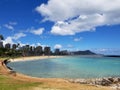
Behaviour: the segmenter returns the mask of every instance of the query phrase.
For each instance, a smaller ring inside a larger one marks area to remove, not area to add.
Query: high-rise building
[[[29,51],[30,49],[30,45],[26,45],[25,47],[26,51]]]
[[[8,49],[12,48],[11,47],[11,44],[7,43],[6,45],[5,43],[5,48]]]
[[[33,51],[33,47],[31,45],[30,47],[30,51]]]
[[[67,50],[63,50],[62,52],[61,50],[61,55],[68,55],[68,51]]]
[[[44,54],[46,55],[50,55],[51,54],[51,50],[50,47],[44,47]]]
[[[35,49],[35,54],[38,55],[42,55],[43,51],[41,46],[37,46]]]
[[[60,55],[60,49],[55,49],[55,55]]]
[[[17,47],[16,43],[15,45],[14,43],[12,46],[12,49],[14,49],[14,51]]]

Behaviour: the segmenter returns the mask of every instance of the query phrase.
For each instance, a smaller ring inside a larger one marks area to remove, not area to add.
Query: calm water
[[[103,77],[116,76],[120,76],[120,58],[101,57],[84,57],[76,56],[73,57],[69,56],[71,57],[58,58],[54,59],[38,60],[30,61],[14,62],[7,64],[16,71],[24,74],[36,77],[53,78],[96,78]]]

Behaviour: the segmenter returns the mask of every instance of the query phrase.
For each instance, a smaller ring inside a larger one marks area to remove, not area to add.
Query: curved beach
[[[61,87],[66,85],[68,87],[76,87],[76,90],[78,90],[82,88],[82,89],[93,90],[111,90],[113,89],[109,86],[103,86],[105,87],[101,86],[86,84],[80,84],[80,82],[76,82],[75,80],[68,80],[57,78],[38,78],[25,75],[15,72],[14,71],[9,69],[4,62],[5,61],[0,61],[0,74],[5,75],[9,77],[13,78],[17,80],[20,80],[30,82],[43,82],[48,83],[53,85],[60,84],[61,86]],[[24,59],[22,58],[15,59],[12,61],[22,61],[26,60],[41,59],[53,58],[57,58],[60,56],[41,56],[43,57],[39,56],[41,57],[24,57]],[[62,90],[61,88],[60,90]]]
[[[56,79],[58,78],[54,79],[46,78],[48,79],[42,78],[40,78],[28,76],[20,73],[18,73],[14,71],[9,69],[4,62],[5,61],[0,61],[0,69],[1,67],[0,72],[1,74],[8,75],[13,78],[20,80],[27,81],[33,81],[31,82],[36,81],[34,82],[38,81],[36,82],[47,81],[48,83],[49,79],[51,81],[57,81],[60,82],[58,81],[62,82],[60,81],[65,82],[67,81],[62,79]],[[26,61],[40,59],[54,58],[58,58],[60,56],[56,57],[58,56],[39,56],[35,57],[24,57],[15,59],[11,59],[9,60],[13,62],[22,61]]]

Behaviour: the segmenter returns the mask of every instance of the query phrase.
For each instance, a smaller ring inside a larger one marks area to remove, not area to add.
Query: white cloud
[[[6,38],[3,42],[4,46],[7,42],[8,43],[12,44],[15,43],[14,40],[17,40],[21,38],[21,37],[25,37],[27,35],[23,33],[18,33],[13,36],[10,36]]]
[[[17,25],[17,22],[9,22],[8,24],[4,24],[3,26],[8,29],[10,30],[14,30],[14,27],[13,26]]]
[[[42,44],[38,42],[37,44],[36,42],[36,46],[40,46],[44,47],[46,45],[42,45]]]
[[[54,49],[61,49],[62,47],[62,45],[58,44],[57,43],[54,47]]]
[[[10,30],[14,30],[14,27],[12,25],[6,24],[5,23],[4,27]]]
[[[120,0],[113,0],[115,1],[109,0],[97,0],[93,1],[89,0],[49,0],[47,4],[43,4],[37,7],[36,10],[37,11],[43,16],[44,16],[44,20],[49,20],[54,22],[56,24],[52,26],[51,32],[52,34],[63,35],[75,35],[77,33],[88,31],[94,31],[96,27],[100,26],[109,25],[113,25],[120,24],[120,4],[119,6]]]
[[[38,42],[39,43],[34,44],[37,46],[42,46],[43,49],[45,46],[49,46],[50,45],[45,45]]]
[[[9,22],[10,25],[17,25],[17,22]]]
[[[14,43],[12,37],[7,37],[4,41],[3,39],[3,43],[4,45],[8,43],[13,44]]]
[[[73,48],[73,45],[69,44],[68,43],[67,48]]]
[[[19,33],[15,34],[12,38],[15,40],[18,40],[19,38],[24,37],[27,35],[23,33]]]
[[[83,39],[82,37],[78,38],[74,38],[74,41],[77,42]]]
[[[45,28],[40,28],[36,30],[31,30],[30,32],[36,35],[41,35],[43,33],[44,29]]]
[[[31,44],[30,46],[35,47],[36,45],[35,44]]]
[[[37,43],[37,46],[41,46],[41,43]]]

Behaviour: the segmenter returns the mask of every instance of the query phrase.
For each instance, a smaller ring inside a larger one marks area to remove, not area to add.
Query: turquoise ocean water
[[[27,75],[36,77],[51,78],[94,78],[111,77],[116,77],[120,76],[120,58],[104,57],[88,57],[74,56],[70,56],[68,57],[56,58],[52,59],[40,60],[27,61],[17,62],[13,62],[8,64],[9,67],[13,68],[13,70],[18,71],[16,72],[22,73]]]

